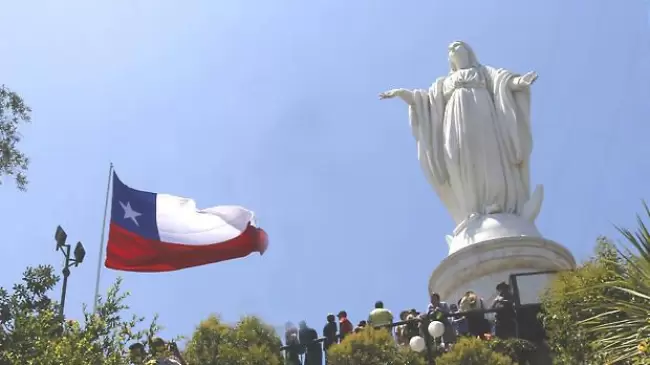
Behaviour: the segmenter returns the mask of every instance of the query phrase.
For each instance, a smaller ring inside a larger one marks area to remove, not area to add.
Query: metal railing
[[[478,309],[464,312],[446,313],[440,313],[446,318],[458,318],[476,315],[481,315],[485,318],[485,314],[496,313],[503,311],[514,311],[515,332],[515,338],[521,338],[535,342],[544,339],[545,333],[537,318],[537,314],[541,311],[541,304],[537,303],[525,304],[521,305],[520,294],[520,290],[517,278],[520,277],[555,274],[560,271],[552,270],[548,271],[530,272],[509,275],[509,281],[514,299],[512,308],[500,308]],[[398,326],[415,323],[430,322],[436,319],[419,316],[417,318],[395,322],[389,324],[378,326],[372,326],[376,329],[387,328],[391,329]],[[286,352],[292,350],[302,353],[311,345],[323,343],[327,338],[321,337],[308,343],[285,345],[279,349]],[[428,360],[430,365],[435,365],[435,360],[432,352],[430,335],[425,328],[423,332],[425,339]],[[520,323],[522,320],[526,321],[527,334],[523,336],[520,330]],[[341,340],[341,335],[339,334],[335,337],[336,341]]]
[[[523,309],[531,309],[538,313],[540,309],[538,304],[514,305],[510,308],[499,308],[479,309],[461,312],[448,313],[438,312],[445,318],[458,318],[481,315],[484,318],[486,314],[496,313],[509,311],[514,312],[515,331],[514,338],[520,338],[519,323],[519,318],[518,314]],[[391,329],[402,325],[428,323],[437,320],[432,316],[433,312],[411,319],[399,321],[388,324],[376,326],[371,326],[375,329],[389,328]],[[286,352],[292,350],[303,354],[311,345],[320,344],[326,341],[326,337],[320,337],[315,340],[305,343],[285,345],[279,349]],[[425,340],[428,361],[430,365],[435,365],[435,360],[433,354],[433,350],[431,347],[431,336],[426,328],[420,331]],[[337,341],[341,339],[341,335],[337,334],[335,338]],[[533,341],[538,339],[525,338]]]
[[[454,317],[466,317],[467,315],[471,315],[496,313],[511,310],[508,308],[491,308],[487,309],[479,309],[462,312],[446,313],[441,313],[443,317],[447,318]],[[426,319],[418,317],[408,320],[399,321],[377,326],[371,326],[375,329],[390,328],[413,323],[418,323],[426,321],[434,321],[431,319]],[[540,308],[540,304],[532,304],[516,305],[513,306],[515,313],[515,322],[518,322],[516,314],[517,314],[518,310],[529,308],[536,309]],[[309,344],[295,344],[293,345],[285,345],[280,348],[281,350],[285,350],[297,347],[305,347]],[[321,337],[308,343],[310,344],[321,343],[325,341],[327,337]],[[342,339],[340,334],[335,337],[338,340]],[[519,337],[518,332],[515,337]]]

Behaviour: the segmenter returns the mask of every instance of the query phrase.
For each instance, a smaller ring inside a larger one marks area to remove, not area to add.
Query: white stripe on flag
[[[239,206],[218,206],[200,210],[196,209],[196,204],[193,200],[166,194],[157,194],[156,201],[156,217],[158,230],[161,241],[171,243],[202,245],[212,244],[226,241],[236,238],[244,232],[253,218],[253,212]]]

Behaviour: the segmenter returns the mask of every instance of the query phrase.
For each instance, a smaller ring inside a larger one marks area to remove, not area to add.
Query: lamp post
[[[75,267],[82,263],[86,253],[81,241],[76,243],[73,253],[73,257],[71,257],[71,245],[66,244],[67,236],[66,232],[62,228],[61,226],[58,226],[55,233],[56,250],[62,252],[65,258],[64,267],[62,271],[63,277],[62,289],[60,305],[60,315],[62,319],[64,315],[64,311],[67,287],[67,281],[70,274],[70,267],[74,266]]]
[[[426,346],[427,358],[429,365],[435,365],[435,362],[432,349],[432,341],[434,346],[435,344],[435,338],[431,337],[431,336],[428,330],[428,326],[427,324],[427,329],[424,330],[424,337]]]
[[[419,352],[426,351],[428,363],[430,365],[435,365],[435,361],[432,346],[435,346],[437,338],[441,338],[443,336],[445,328],[443,323],[438,321],[432,321],[426,316],[422,316],[420,319],[420,325],[422,337],[420,336],[416,336],[412,338],[409,345],[413,351]]]

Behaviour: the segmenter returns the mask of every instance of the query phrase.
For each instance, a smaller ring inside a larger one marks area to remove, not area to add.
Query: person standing
[[[406,337],[406,324],[402,324],[398,326],[397,326],[395,330],[395,337],[397,344],[401,346],[405,346],[408,344],[408,340]],[[409,313],[406,309],[399,314],[400,322],[406,321],[407,317]]]
[[[301,365],[300,356],[304,351],[304,349],[301,345],[299,339],[299,334],[298,330],[292,323],[288,322],[285,327],[285,345],[290,347],[285,351],[285,365]]]
[[[306,348],[305,360],[304,365],[321,365],[322,361],[323,353],[321,343],[315,341],[319,338],[316,330],[310,327],[309,328],[304,320],[299,323],[299,337],[300,343],[304,345]]]
[[[482,298],[472,291],[468,291],[461,299],[459,302],[460,312],[470,312],[465,315],[467,322],[468,332],[471,336],[483,338],[485,334],[490,333],[490,325],[482,311],[485,309],[484,303]]]
[[[337,328],[336,319],[333,314],[328,314],[327,319],[326,317],[327,322],[323,329],[323,335],[325,339],[324,341],[325,363],[328,364],[328,349],[333,345],[337,343]]]
[[[129,345],[129,360],[131,365],[143,365],[146,357],[147,356],[146,352],[145,347],[141,342],[137,342]]]
[[[491,308],[500,310],[495,315],[495,336],[502,339],[507,339],[516,336],[516,315],[514,309],[514,302],[512,294],[511,295],[509,285],[504,282],[500,282],[496,287],[498,294],[493,303]]]
[[[392,312],[384,307],[384,303],[381,301],[377,301],[375,304],[375,308],[371,311],[368,317],[368,324],[372,327],[382,326],[382,328],[386,328],[390,332],[392,332],[392,328],[387,325],[393,324],[393,316]]]
[[[457,336],[464,336],[468,334],[468,330],[467,319],[463,316],[455,315],[451,317],[452,326],[455,331]],[[450,306],[451,314],[455,314],[459,312],[457,304],[451,304]]]
[[[342,341],[345,337],[347,335],[353,332],[354,328],[353,324],[352,323],[348,318],[347,313],[344,309],[338,313],[339,323],[339,328],[340,340]]]
[[[434,292],[430,297],[430,302],[428,306],[428,319],[431,321],[438,321],[443,323],[444,327],[443,342],[446,344],[450,344],[456,342],[456,335],[454,330],[449,319],[450,311],[449,305],[445,302],[441,301],[439,294]]]
[[[367,325],[367,321],[365,320],[361,320],[354,329],[354,333],[358,333],[365,329]]]
[[[173,356],[171,356],[170,350],[166,342],[160,337],[157,337],[152,340],[150,347],[150,358],[146,362],[146,364],[165,365],[181,365],[181,362]]]

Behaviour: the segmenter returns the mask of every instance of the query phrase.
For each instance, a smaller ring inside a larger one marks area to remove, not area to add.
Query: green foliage
[[[604,238],[599,238],[595,256],[572,271],[559,273],[549,285],[542,298],[544,313],[540,316],[547,332],[549,346],[555,357],[554,362],[561,365],[588,364],[600,365],[605,363],[603,357],[595,351],[595,344],[600,335],[576,324],[606,311],[600,307],[611,293],[603,284],[614,280],[620,271],[625,270],[612,243]]]
[[[600,303],[589,303],[588,308],[592,313],[591,317],[580,323],[582,327],[597,337],[593,345],[597,354],[606,359],[608,363],[615,363],[621,361],[626,361],[638,364],[650,364],[650,352],[647,345],[650,338],[650,233],[641,217],[637,216],[638,229],[634,232],[627,229],[619,229],[632,248],[617,252],[617,256],[608,258],[605,262],[612,268],[611,272],[612,278],[603,284],[595,286],[592,290],[605,290],[607,294]],[[650,217],[650,210],[644,202],[645,214]]]
[[[545,313],[542,318],[549,337],[548,343],[555,355],[555,363],[571,365],[576,364],[650,364],[650,351],[648,347],[650,336],[650,234],[642,219],[638,217],[638,228],[635,232],[625,229],[619,229],[631,248],[620,251],[606,239],[599,239],[595,257],[580,266],[575,271],[562,273],[551,283],[543,298]],[[650,211],[644,203],[646,215],[650,216]]]
[[[407,348],[399,348],[388,331],[384,330],[376,330],[368,328],[358,333],[348,335],[340,344],[335,345],[330,348],[328,353],[329,359],[329,365],[423,365],[426,363],[422,355],[414,352]]]
[[[41,338],[52,338],[61,332],[61,322],[54,315],[56,309],[47,294],[56,284],[59,278],[54,275],[53,267],[48,266],[40,266],[36,268],[30,268],[25,271],[22,283],[14,285],[12,294],[0,287],[0,364],[18,364],[20,359],[25,359],[35,355]]]
[[[538,351],[537,346],[532,342],[522,339],[505,339],[493,338],[486,342],[488,346],[492,351],[500,353],[507,356],[517,364],[525,364],[531,361]]]
[[[513,360],[506,355],[496,352],[491,349],[486,341],[470,337],[463,337],[448,352],[436,359],[436,365],[514,365]]]
[[[96,315],[84,311],[84,322],[64,320],[58,315],[59,306],[46,295],[53,289],[58,280],[51,266],[41,266],[27,269],[21,283],[14,285],[12,293],[0,287],[0,365],[59,365],[63,364],[78,365],[120,365],[127,364],[127,342],[142,339],[146,332],[138,332],[134,329],[144,320],[136,317],[123,321],[120,313],[129,308],[122,303],[128,294],[120,294],[120,280],[110,289],[105,299],[99,303]],[[157,327],[155,321],[149,329],[155,331]]]
[[[24,102],[18,94],[10,90],[3,85],[0,85],[0,176],[9,176],[14,178],[19,190],[26,190],[27,180],[25,173],[28,167],[29,159],[15,146],[20,142],[21,138],[18,128],[22,123],[27,123],[31,121],[31,110]]]
[[[212,316],[200,323],[187,345],[184,357],[189,364],[214,365],[282,365],[282,356],[280,351],[281,343],[273,328],[265,324],[258,317],[244,317],[236,326],[232,327],[222,323],[217,316]]]

